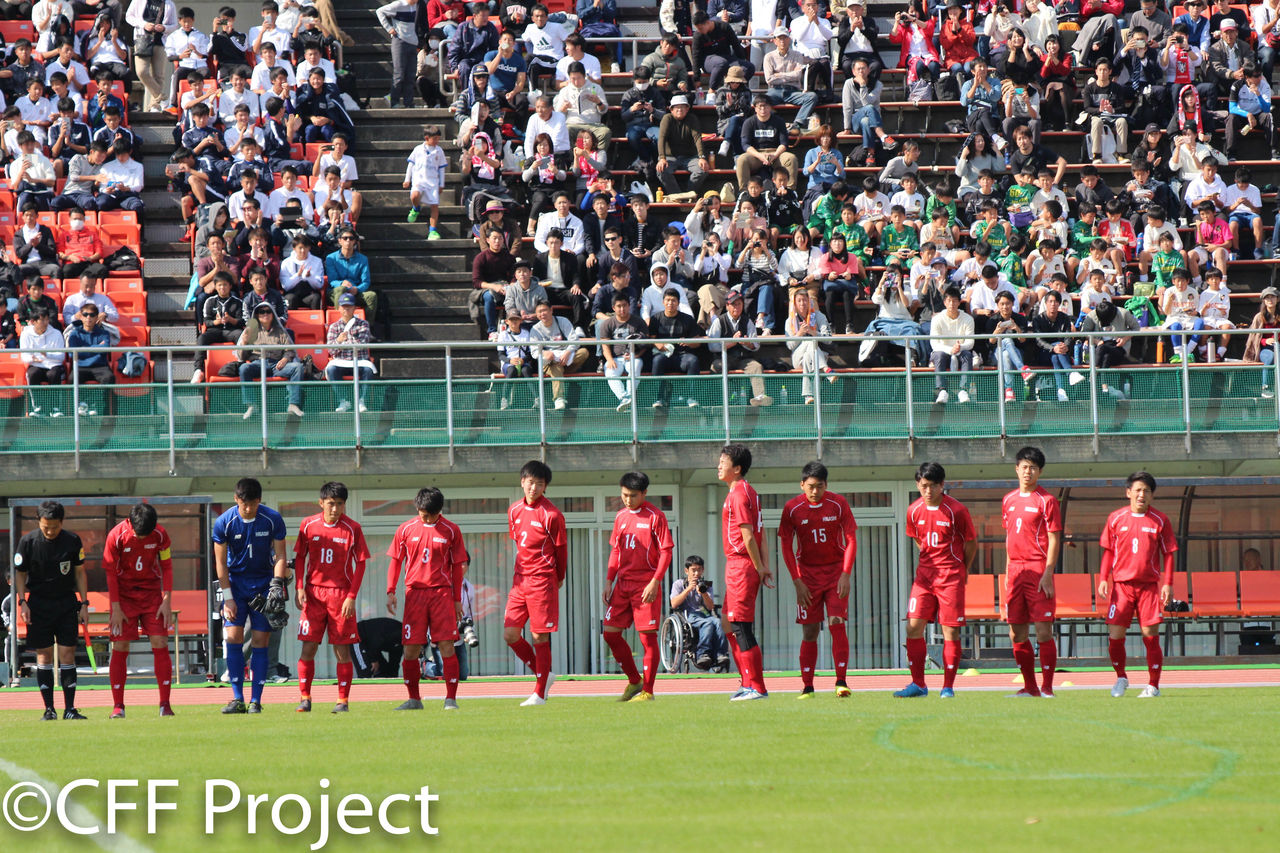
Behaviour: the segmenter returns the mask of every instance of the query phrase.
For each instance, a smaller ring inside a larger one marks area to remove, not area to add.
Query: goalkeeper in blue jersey
[[[234,697],[221,711],[225,714],[260,713],[262,692],[268,674],[268,646],[271,633],[287,624],[287,578],[286,526],[280,513],[261,504],[262,486],[255,478],[241,478],[235,488],[235,505],[216,518],[212,532],[213,547],[221,596],[227,668]],[[247,707],[244,701],[244,627],[247,618],[251,628],[251,697]]]

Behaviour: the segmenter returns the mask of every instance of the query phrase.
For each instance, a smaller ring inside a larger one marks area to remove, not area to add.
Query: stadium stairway
[[[447,109],[388,109],[385,97],[391,74],[388,36],[376,24],[376,0],[355,0],[338,5],[340,23],[356,43],[346,49],[345,58],[358,77],[360,97],[370,99],[370,108],[355,115],[358,139],[355,151],[365,208],[359,226],[383,308],[391,316],[391,339],[398,342],[476,340],[481,333],[469,319],[470,263],[477,251],[460,200],[461,176],[457,167],[456,127]],[[163,168],[172,150],[171,117],[137,112],[131,119],[142,144],[147,177],[147,212],[143,246],[152,340],[155,345],[195,343],[191,312],[182,308],[191,273],[189,244],[180,241],[183,232],[176,197],[166,192]],[[900,5],[876,0],[869,11],[881,24],[880,50],[885,59],[885,127],[898,138],[915,138],[922,144],[922,163],[941,165],[921,173],[930,184],[949,172],[964,135],[947,132],[946,123],[965,115],[958,102],[903,102],[903,77],[894,70],[899,50],[888,42],[891,17]],[[420,141],[423,124],[441,124],[450,165],[441,211],[442,240],[428,243],[426,220],[406,223],[407,193],[401,186],[406,156]],[[1276,261],[1233,263],[1229,277],[1238,296],[1236,318],[1244,323],[1253,314],[1257,292],[1276,279]],[[381,359],[381,374],[387,378],[444,376],[439,358],[395,356]],[[1080,132],[1046,133],[1044,141],[1071,162],[1063,187],[1069,192],[1077,181],[1082,159]],[[654,37],[657,31],[651,4],[623,0],[620,7],[624,33]],[[1280,184],[1280,166],[1254,140],[1247,140],[1243,155],[1253,170],[1255,184]],[[484,375],[492,368],[491,356],[473,354],[455,356],[455,375]],[[619,95],[630,85],[630,74],[605,74],[605,86],[616,115]],[[706,187],[716,188],[733,179],[731,161],[720,157]],[[653,213],[664,221],[682,220],[692,205],[656,204]],[[1116,190],[1128,177],[1126,165],[1103,166],[1104,179]],[[715,131],[714,107],[702,104],[694,108],[706,134]],[[818,116],[838,127],[842,119],[838,103],[819,107]],[[874,316],[874,306],[864,301],[853,321],[860,328]],[[877,172],[875,168],[849,167],[851,182]],[[175,379],[186,380],[191,367],[175,361]],[[615,170],[629,167],[624,153],[611,164]],[[846,154],[855,140],[845,138],[840,143]],[[1274,214],[1270,201],[1265,210],[1267,223]],[[623,187],[633,178],[623,173]],[[158,364],[158,377],[163,379],[163,364]],[[533,251],[526,238],[525,255]]]

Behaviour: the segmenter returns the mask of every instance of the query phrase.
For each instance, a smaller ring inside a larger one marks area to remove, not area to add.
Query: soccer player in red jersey
[[[665,514],[646,499],[650,479],[642,472],[629,472],[620,479],[622,509],[617,513],[611,535],[607,581],[603,596],[606,606],[603,631],[604,638],[629,681],[619,701],[652,701],[659,661],[658,633],[662,608],[660,594],[663,580],[672,560],[674,545]],[[636,669],[631,649],[620,633],[634,622],[639,633],[643,652],[643,683]]]
[[[111,609],[109,627],[112,649],[109,668],[114,709],[109,719],[120,719],[125,717],[124,695],[129,645],[143,633],[147,634],[152,650],[155,675],[159,690],[160,716],[173,716],[170,701],[172,664],[167,645],[169,631],[172,625],[171,596],[173,585],[170,537],[164,527],[157,524],[157,512],[153,506],[140,502],[131,509],[129,519],[118,524],[109,532],[104,544],[102,565],[106,575]]]
[[[551,669],[550,635],[558,630],[559,614],[558,595],[567,571],[567,535],[563,514],[544,495],[553,475],[550,466],[534,459],[521,467],[520,480],[523,497],[508,508],[509,536],[516,544],[515,570],[504,619],[504,639],[516,655],[536,676],[535,692],[520,706],[544,705],[554,678]],[[529,623],[533,646],[523,638],[523,628]]]
[[[428,637],[439,646],[447,694],[444,710],[456,710],[459,669],[453,646],[458,639],[457,624],[462,615],[462,582],[468,566],[468,558],[461,530],[442,515],[444,496],[438,488],[422,488],[415,497],[416,517],[405,522],[398,528],[387,554],[390,558],[387,583],[387,612],[394,618],[397,614],[396,590],[402,566],[405,572],[405,605],[403,621],[403,675],[409,698],[395,710],[422,710],[420,691],[421,668],[419,657]]]
[[[1103,550],[1098,589],[1099,598],[1106,600],[1110,658],[1117,677],[1110,695],[1121,699],[1127,689],[1125,636],[1136,611],[1146,652],[1150,683],[1140,694],[1140,698],[1158,697],[1163,655],[1158,636],[1164,608],[1171,598],[1174,561],[1177,545],[1173,525],[1167,516],[1150,506],[1157,486],[1155,479],[1144,470],[1131,474],[1126,481],[1126,495],[1130,505],[1110,513],[1101,535],[1100,543]]]
[[[912,682],[892,695],[899,698],[926,697],[928,692],[924,676],[926,649],[925,635],[928,623],[935,620],[941,625],[944,639],[944,685],[939,695],[942,699],[954,697],[954,682],[960,655],[960,629],[964,626],[965,584],[968,570],[977,554],[976,532],[968,510],[958,501],[945,494],[945,470],[939,463],[925,462],[916,471],[916,482],[921,498],[912,503],[907,512],[906,532],[919,546],[919,561],[907,608],[906,646]]]
[[[1038,479],[1045,465],[1044,453],[1036,447],[1024,447],[1017,453],[1015,469],[1019,486],[1004,497],[1002,503],[1002,521],[1006,534],[1006,618],[1009,624],[1014,656],[1023,674],[1024,688],[1014,695],[1053,697],[1053,682],[1057,651],[1053,633],[1055,611],[1054,568],[1060,552],[1062,524],[1059,504],[1056,498],[1038,485]],[[1038,686],[1035,675],[1035,653],[1028,638],[1029,625],[1034,622],[1041,663],[1042,685]]]
[[[353,669],[350,644],[359,642],[354,605],[370,555],[361,526],[344,514],[349,490],[340,482],[328,482],[320,489],[319,504],[321,512],[306,519],[301,524],[295,546],[296,603],[301,611],[298,638],[302,643],[299,664],[300,701],[297,712],[311,711],[311,687],[315,671],[315,656],[327,630],[337,661],[338,700],[332,713],[347,712]]]
[[[825,610],[830,632],[836,682],[835,692],[838,697],[848,697],[851,693],[846,682],[849,649],[847,627],[851,572],[856,553],[856,523],[849,505],[842,495],[827,491],[828,469],[816,460],[802,469],[801,494],[791,499],[784,507],[777,532],[784,560],[795,585],[797,605],[797,622],[803,630],[799,659],[803,688],[799,699],[814,696],[813,680],[817,657],[817,640]]]
[[[752,464],[752,454],[745,445],[735,443],[724,446],[718,464],[717,477],[728,486],[728,494],[723,504],[721,521],[723,546],[726,559],[725,578],[726,586],[722,614],[730,647],[741,677],[741,685],[730,701],[765,699],[768,695],[763,676],[763,655],[754,633],[756,599],[761,584],[773,589],[773,575],[768,566],[763,547],[763,519],[758,495],[745,478]]]

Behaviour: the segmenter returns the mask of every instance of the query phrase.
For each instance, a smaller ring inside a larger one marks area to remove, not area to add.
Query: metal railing
[[[1128,365],[1103,369],[1091,358],[1071,370],[1071,401],[1058,404],[1053,380],[1049,402],[1006,401],[1004,392],[1019,383],[1015,369],[942,374],[951,388],[964,376],[975,393],[972,404],[937,406],[917,384],[933,382],[931,370],[913,363],[911,343],[931,341],[927,335],[893,335],[875,339],[881,344],[906,347],[905,366],[823,372],[815,359],[805,371],[760,373],[779,405],[767,410],[751,407],[744,389],[755,376],[731,370],[724,358],[712,373],[619,376],[631,405],[623,407],[599,374],[549,376],[545,370],[523,379],[456,375],[455,355],[498,350],[494,341],[366,345],[359,349],[377,355],[443,356],[443,378],[362,381],[356,369],[348,379],[301,381],[302,390],[314,398],[299,429],[282,430],[283,406],[270,404],[291,383],[259,367],[252,413],[244,404],[245,382],[210,376],[202,383],[175,382],[175,360],[239,347],[121,347],[65,351],[71,368],[66,386],[0,385],[0,426],[9,438],[0,453],[38,452],[72,454],[77,472],[85,452],[167,451],[170,471],[176,471],[178,450],[260,449],[265,467],[268,451],[322,447],[356,451],[377,447],[433,447],[447,450],[451,466],[456,448],[483,445],[550,445],[592,443],[630,444],[634,457],[643,443],[718,440],[812,440],[820,457],[825,441],[902,439],[910,445],[922,438],[989,439],[1063,435],[1090,436],[1097,455],[1101,436],[1121,434],[1181,434],[1188,454],[1195,432],[1275,432],[1280,447],[1280,394],[1262,398],[1261,387],[1280,388],[1280,335],[1271,342],[1272,365],[1226,361],[1211,365]],[[142,351],[164,369],[161,381],[101,386],[81,382],[80,357],[105,352],[113,364],[119,353]],[[628,360],[654,344],[690,343],[678,340],[603,341],[583,338],[570,344],[593,348],[607,344]],[[758,339],[762,344],[814,341],[825,346],[858,345],[866,336],[771,337]],[[35,397],[71,403],[61,419],[32,418]],[[577,400],[566,412],[548,403],[547,385],[559,380]],[[348,349],[347,345],[255,346],[254,351],[312,353]],[[641,392],[660,400],[665,393],[674,404],[642,413]],[[80,406],[92,393],[103,397],[105,411],[90,416]],[[1114,331],[1068,334],[1069,341],[1116,339]],[[1104,423],[1105,406],[1127,404],[1127,416]],[[349,408],[325,412],[321,398],[349,400]],[[1248,335],[1249,330],[1186,332],[1187,336]],[[1132,332],[1128,338],[1170,337],[1170,330]],[[1035,365],[1029,369],[1047,383],[1057,371]],[[517,393],[534,399],[526,409],[514,403]],[[1064,337],[1027,333],[1018,339]],[[721,343],[721,339],[701,338],[696,344]],[[531,345],[532,357],[542,359],[540,347]],[[1121,383],[1132,383],[1132,394],[1124,394]]]

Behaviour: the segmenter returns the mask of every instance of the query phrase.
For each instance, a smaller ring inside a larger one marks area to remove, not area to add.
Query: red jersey
[[[563,514],[544,496],[530,506],[523,498],[510,505],[508,513],[509,536],[516,544],[516,553],[514,579],[516,583],[526,578],[544,581],[553,579],[559,583],[564,577],[567,566],[567,534]]]
[[[304,585],[345,590],[348,598],[355,599],[362,581],[366,562],[370,557],[361,526],[344,514],[332,525],[325,524],[322,514],[316,514],[304,520],[301,524],[295,546],[295,568],[298,588]]]
[[[433,525],[418,518],[411,519],[400,526],[387,553],[392,559],[388,573],[388,594],[393,593],[398,582],[400,570],[404,566],[406,589],[448,588],[452,590],[455,601],[461,601],[461,590],[467,556],[462,533],[456,524],[441,516]]]
[[[1049,532],[1062,532],[1061,514],[1058,500],[1042,487],[1038,487],[1029,494],[1024,494],[1018,489],[1014,489],[1002,499],[1002,524],[1007,533],[1006,540],[1007,557],[1010,564],[1010,574],[1014,573],[1018,563],[1038,564],[1043,570],[1047,560]]]
[[[750,560],[740,527],[744,525],[750,526],[759,551],[763,556],[763,522],[759,498],[756,492],[745,479],[734,482],[722,506],[722,536],[724,552],[728,560]]]
[[[1178,550],[1173,526],[1168,517],[1150,506],[1145,514],[1139,515],[1124,507],[1110,514],[1101,534],[1100,543],[1104,551],[1100,579],[1139,584],[1172,584],[1172,554]]]
[[[617,513],[610,540],[610,553],[607,580],[612,583],[616,577],[620,583],[643,582],[663,578],[671,564],[674,545],[665,514],[654,505],[646,501],[636,510],[623,509]]]
[[[939,507],[929,507],[923,498],[916,499],[907,510],[906,534],[916,540],[920,551],[916,582],[923,586],[963,583],[966,576],[964,544],[976,539],[976,532],[967,507],[945,494]]]
[[[120,601],[143,602],[150,600],[173,588],[172,575],[171,540],[164,527],[159,525],[146,537],[138,537],[127,519],[117,524],[107,535],[104,545],[102,565],[107,577],[109,600],[113,604]]]
[[[850,574],[856,553],[856,523],[846,499],[840,494],[828,491],[819,503],[812,505],[804,494],[794,497],[784,506],[777,533],[780,541],[784,560],[793,579],[801,579],[808,583],[813,582],[819,587],[834,583],[839,573]]]

